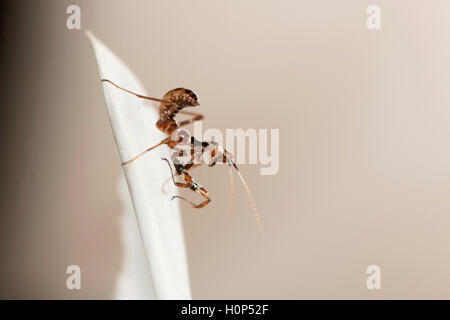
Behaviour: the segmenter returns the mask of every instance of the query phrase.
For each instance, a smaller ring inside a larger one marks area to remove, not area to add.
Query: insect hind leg
[[[170,169],[171,173],[171,177],[173,182],[177,187],[184,188],[189,188],[194,191],[198,193],[206,199],[198,205],[194,203],[181,196],[176,195],[171,198],[172,201],[177,198],[185,201],[190,204],[192,208],[197,208],[197,209],[205,207],[209,203],[211,202],[211,198],[205,188],[200,185],[188,174],[186,170],[182,169],[181,174],[176,174],[180,176],[186,181],[186,183],[182,183],[175,181],[174,174],[169,162],[166,158],[162,158],[162,160],[166,161]]]
[[[197,205],[189,200],[181,196],[176,195],[174,196],[173,196],[171,200],[173,200],[177,198],[185,201],[190,204],[192,208],[194,208],[199,209],[204,207],[211,202],[211,199],[208,197],[201,203]]]

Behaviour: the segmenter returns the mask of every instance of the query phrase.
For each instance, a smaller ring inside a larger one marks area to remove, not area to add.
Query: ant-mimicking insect
[[[179,159],[183,154],[183,150],[173,153],[171,157],[175,170],[175,175],[170,164],[166,158],[161,158],[168,163],[171,174],[171,178],[175,186],[182,188],[189,188],[193,191],[201,195],[205,200],[199,204],[194,203],[181,196],[175,195],[172,199],[178,198],[185,201],[190,204],[192,208],[202,208],[212,201],[207,190],[194,179],[187,171],[202,164],[195,161],[202,157],[204,153],[210,152],[211,159],[207,165],[213,167],[216,163],[222,159],[222,162],[228,164],[230,168],[234,167],[246,190],[260,230],[262,231],[262,226],[259,215],[254,200],[247,184],[234,161],[232,155],[214,141],[208,142],[199,141],[192,136],[185,130],[176,130],[184,126],[203,119],[203,115],[196,113],[183,110],[184,108],[198,106],[200,101],[197,96],[193,91],[183,88],[178,88],[168,91],[162,99],[150,97],[138,94],[119,86],[110,80],[102,78],[102,82],[108,82],[117,88],[134,95],[139,98],[153,101],[160,102],[159,111],[159,118],[156,124],[157,128],[169,136],[157,144],[147,149],[129,160],[122,163],[123,167],[133,162],[146,153],[164,144],[173,149],[179,144],[187,141],[190,145],[190,160],[187,164],[183,164]],[[178,122],[175,118],[178,113],[191,116],[191,118],[183,121]],[[179,177],[184,180],[184,184],[175,180],[175,176]]]

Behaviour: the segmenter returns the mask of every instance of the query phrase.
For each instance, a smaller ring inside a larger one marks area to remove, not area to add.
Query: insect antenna
[[[233,170],[231,166],[231,163],[227,163],[229,164],[229,169],[230,187],[229,206],[228,215],[231,216],[233,212],[234,196],[235,185],[234,180]]]
[[[243,176],[239,170],[237,166],[231,158],[230,160],[230,155],[226,150],[222,150],[225,151],[224,154],[227,160],[228,164],[232,165],[235,168],[238,175],[248,195],[248,197],[255,215],[256,222],[260,231],[263,232],[263,228],[262,223],[259,212],[258,212],[254,199],[250,190]]]

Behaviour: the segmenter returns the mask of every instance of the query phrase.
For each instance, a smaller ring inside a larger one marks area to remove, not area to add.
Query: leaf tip
[[[95,39],[95,37],[91,31],[90,30],[86,30],[85,32],[85,36],[89,38],[91,41]]]

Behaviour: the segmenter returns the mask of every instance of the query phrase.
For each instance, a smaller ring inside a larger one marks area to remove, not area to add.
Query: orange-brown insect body
[[[179,126],[175,118],[180,111],[186,107],[191,107],[199,105],[199,101],[197,95],[192,91],[188,89],[182,88],[178,88],[168,91],[164,96],[161,103],[160,102],[159,113],[160,118],[156,124],[157,128],[166,134],[171,135]]]
[[[175,148],[179,143],[189,143],[191,152],[190,155],[190,162],[186,164],[181,163],[178,158],[182,156],[182,151],[172,153],[172,159],[175,169],[175,175],[183,179],[184,183],[175,181],[174,174],[168,160],[163,158],[169,165],[172,180],[175,186],[182,188],[189,188],[203,197],[205,200],[198,205],[180,196],[176,195],[171,199],[178,198],[187,202],[194,208],[202,208],[212,201],[206,189],[197,182],[187,171],[200,165],[197,161],[201,158],[204,153],[209,153],[211,157],[208,166],[212,167],[218,162],[227,163],[235,168],[247,192],[255,214],[260,229],[262,232],[262,227],[254,201],[249,189],[243,177],[232,159],[232,155],[215,142],[201,142],[190,136],[186,130],[174,132],[181,127],[202,119],[202,115],[197,113],[185,111],[184,108],[189,107],[194,107],[199,105],[199,100],[197,96],[193,91],[183,88],[178,88],[171,90],[164,95],[163,99],[160,99],[144,96],[125,89],[106,79],[102,79],[102,82],[107,82],[122,90],[134,95],[140,98],[160,102],[159,111],[159,118],[156,124],[157,128],[169,136],[156,145],[149,148],[128,161],[122,163],[123,166],[127,165],[134,161],[147,152],[152,150],[157,147],[165,144],[171,148]],[[178,122],[175,117],[180,113],[193,116],[186,120]]]

